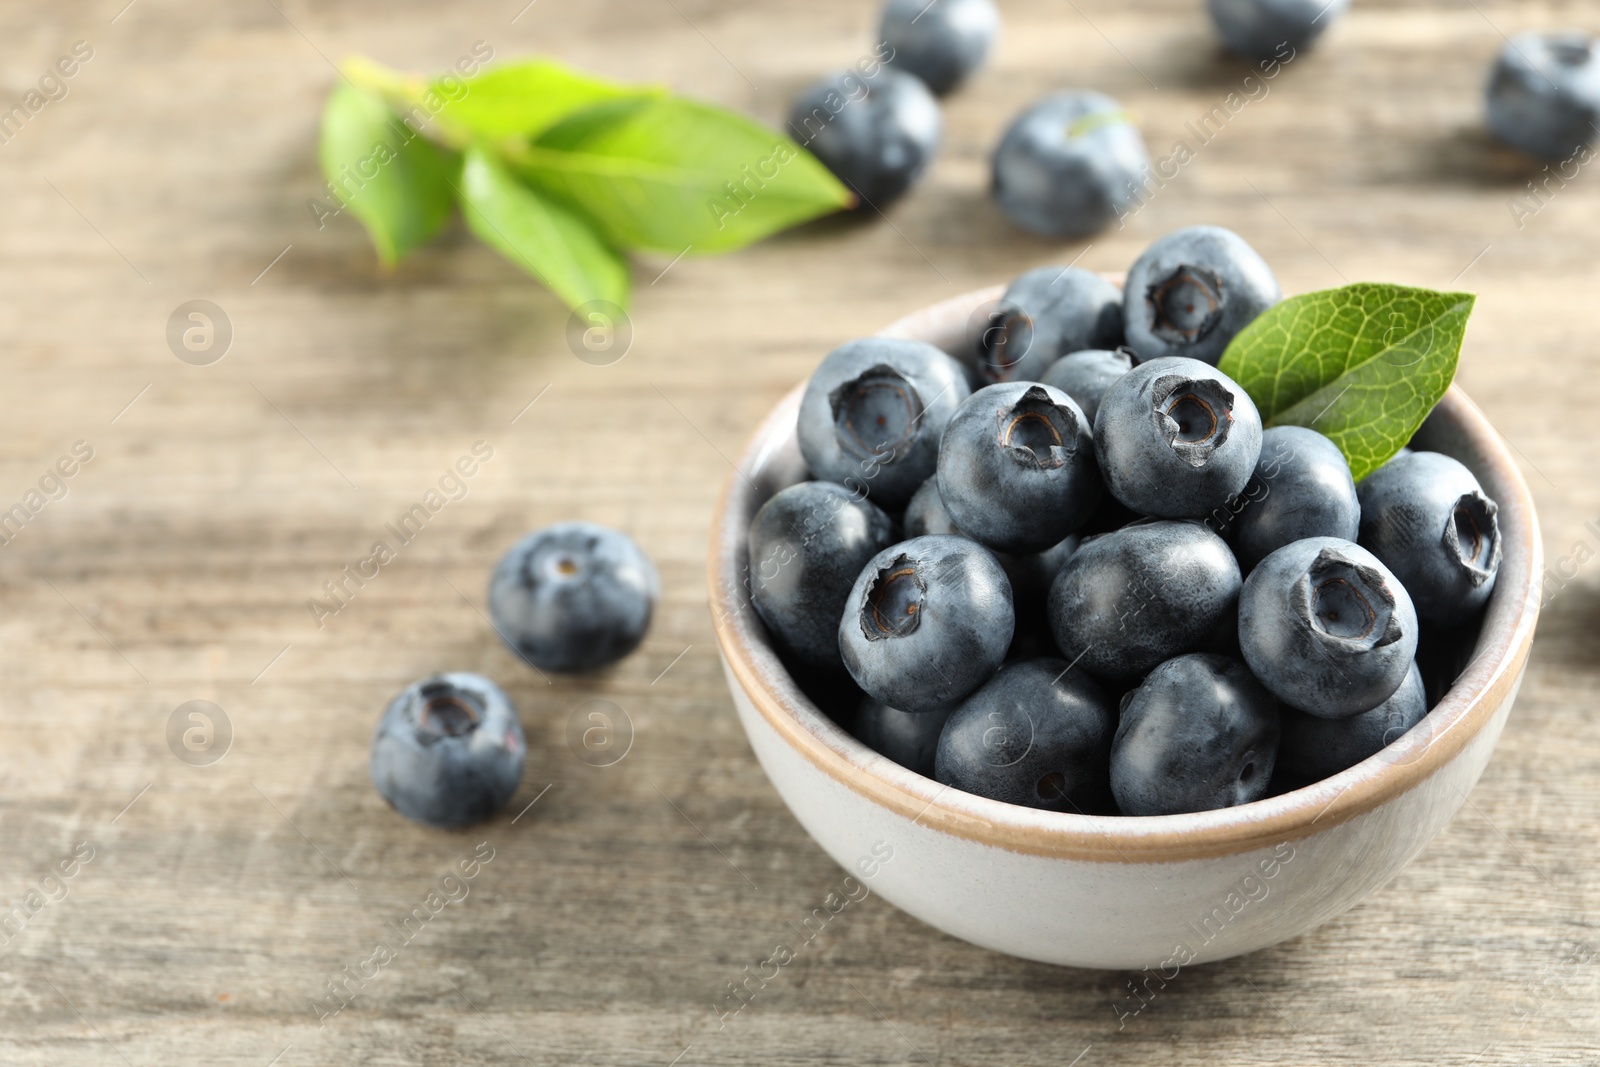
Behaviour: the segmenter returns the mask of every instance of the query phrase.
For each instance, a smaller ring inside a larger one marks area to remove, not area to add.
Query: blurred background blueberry
[[[1000,14],[993,0],[891,0],[884,6],[879,29],[880,39],[894,50],[888,61],[893,67],[917,76],[935,93],[943,95],[960,84],[983,63],[1000,29]]]
[[[992,190],[1002,211],[1020,228],[1048,237],[1084,237],[1103,229],[1134,205],[1141,193],[1149,160],[1142,137],[1117,101],[1096,92],[1076,90],[1051,94],[1017,116],[1004,133],[992,157]]]
[[[1507,144],[1544,159],[1559,161],[1579,154],[1580,149],[1593,143],[1600,134],[1600,62],[1593,36],[1579,31],[1544,33],[1530,31],[1515,35],[1506,42],[1493,65],[1486,89],[1488,126],[1493,134]]]
[[[815,83],[795,101],[789,119],[789,134],[812,153],[861,199],[857,210],[870,214],[899,198],[921,179],[939,149],[944,123],[937,101],[920,78],[893,68],[880,67],[870,77],[853,68],[840,71]]]
[[[1300,50],[1309,47],[1349,6],[1349,0],[1208,0],[1208,10],[1219,35],[1229,50],[1246,59],[1262,60],[1272,58],[1288,61]]]

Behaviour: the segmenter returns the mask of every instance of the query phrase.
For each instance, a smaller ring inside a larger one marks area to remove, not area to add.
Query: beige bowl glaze
[[[1344,912],[1396,875],[1454,815],[1485,768],[1513,704],[1528,657],[1539,606],[1542,551],[1529,490],[1497,432],[1459,389],[1452,388],[1420,434],[1424,445],[1462,459],[1498,503],[1505,555],[1474,658],[1420,727],[1375,757],[1310,787],[1235,808],[1185,815],[1127,818],[1057,814],[1013,806],[952,790],[882,758],[849,736],[802,694],[775,655],[759,618],[740,592],[749,522],[769,495],[805,476],[794,433],[802,386],[788,394],[754,434],[729,481],[713,520],[709,570],[711,603],[726,674],[742,724],[766,773],[795,816],[821,847],[869,889],[943,932],[1001,952],[1049,963],[1087,967],[1171,969],[1248,952],[1294,937]],[[1001,292],[995,288],[944,301],[893,324],[882,334],[926,340],[952,352],[964,342],[974,312]]]

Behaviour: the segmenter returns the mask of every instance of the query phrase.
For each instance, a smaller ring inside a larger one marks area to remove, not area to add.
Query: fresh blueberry
[[[1046,267],[1030,271],[1013,280],[990,315],[978,345],[978,375],[987,385],[1003,381],[1040,381],[1044,372],[1064,354],[1082,349],[1115,348],[1122,340],[1122,291],[1099,274],[1073,267]]]
[[[935,756],[942,729],[953,708],[915,713],[900,711],[870,697],[864,697],[848,726],[850,734],[868,747],[899,765],[932,779],[935,772]]]
[[[919,77],[884,67],[868,78],[855,69],[842,70],[816,83],[796,100],[789,119],[790,132],[801,143],[862,200],[861,210],[881,209],[902,195],[920,180],[937,152],[942,135],[943,119],[936,99]]]
[[[1420,722],[1428,712],[1422,677],[1414,663],[1401,685],[1390,697],[1372,709],[1344,719],[1330,719],[1307,714],[1288,707],[1282,708],[1282,736],[1278,761],[1283,771],[1300,778],[1312,781],[1323,779],[1357,764],[1395,742]]]
[[[1080,538],[1070,535],[1055,545],[1040,552],[1018,555],[997,551],[993,553],[1005,572],[1012,589],[1015,607],[1019,618],[1042,619],[1049,588],[1056,574],[1077,548]],[[955,525],[943,503],[938,486],[938,478],[934,477],[925,482],[907,505],[903,519],[904,535],[909,538],[933,534],[968,536]]]
[[[1423,621],[1448,626],[1464,622],[1489,599],[1502,554],[1496,503],[1484,494],[1475,476],[1460,462],[1441,453],[1418,451],[1391,460],[1364,479],[1358,491],[1361,511],[1359,543],[1382,561],[1403,583]]]
[[[882,702],[907,712],[922,713],[956,704],[991,677],[1003,661],[1013,635],[1015,620],[1010,586],[1002,568],[988,550],[970,539],[951,535],[929,535],[902,542],[878,553],[857,577],[838,628],[840,650],[849,673],[863,691]]]
[[[1014,382],[989,386],[972,395],[952,417],[940,443],[937,472],[940,495],[953,520],[965,534],[999,551],[1021,554],[1042,551],[1059,543],[1087,520],[1101,493],[1088,424],[1077,405],[1063,392],[1036,383]]]
[[[935,470],[941,435],[948,421],[970,392],[964,370],[954,359],[928,343],[900,339],[868,338],[847,342],[832,351],[813,374],[804,393],[798,417],[798,445],[813,476],[840,483],[888,509],[899,509]]]
[[[1390,697],[1405,679],[1418,647],[1418,621],[1411,599],[1398,579],[1373,554],[1353,543],[1335,538],[1317,537],[1300,540],[1267,556],[1245,581],[1239,603],[1239,640],[1244,658],[1260,681],[1284,703],[1325,718],[1345,718],[1369,710]]]
[[[1310,537],[1333,537],[1349,541],[1356,540],[1362,513],[1349,467],[1339,447],[1317,431],[1297,426],[1279,426],[1264,430],[1259,462],[1243,493],[1225,507],[1233,514],[1213,518],[1232,521],[1232,539],[1242,568],[1247,572],[1270,553],[1293,542]]]
[[[1493,134],[1507,144],[1544,159],[1567,160],[1595,141],[1600,117],[1600,53],[1592,36],[1578,31],[1556,33],[1523,32],[1510,39],[1500,53],[1492,69],[1486,92],[1488,124]]]
[[[1163,358],[1141,363],[1107,388],[1101,397],[1094,428],[1095,453],[1110,494],[1141,515],[1164,518],[1207,518],[1245,488],[1259,460],[1263,430],[1259,413],[1247,392],[1213,366],[1193,359]]]
[[[1234,620],[1241,584],[1239,567],[1225,542],[1201,523],[1145,520],[1113,532],[1085,539],[1056,576],[1049,598],[1049,623],[1057,645],[1066,658],[1109,681],[1132,682],[1166,659],[1214,646]]]
[[[838,622],[857,576],[873,555],[894,542],[892,520],[880,508],[837,483],[809,481],[787,487],[770,498],[755,515],[749,533],[749,586],[752,603],[772,633],[780,650],[805,668],[842,671],[838,642]]]
[[[1142,138],[1119,103],[1103,95],[1087,91],[1066,91],[1047,96],[1017,117],[1003,135],[992,160],[992,190],[1002,210],[1018,226],[1043,236],[1080,237],[1099,231],[1133,207],[1143,189],[1150,163]]]
[[[1208,8],[1218,32],[1229,50],[1246,59],[1292,59],[1299,50],[1310,46],[1330,24],[1348,8],[1350,0],[1208,0]]]
[[[390,702],[377,725],[370,752],[370,774],[375,787],[395,809],[408,818],[442,828],[462,827],[485,820],[501,809],[515,792],[523,772],[527,745],[516,711],[503,691],[490,680],[472,673],[451,672],[411,684]]]
[[[629,537],[618,531],[587,522],[565,522],[531,533],[519,541],[501,558],[490,579],[488,602],[493,624],[507,646],[540,669],[563,672],[582,672],[603,668],[631,653],[643,640],[660,593],[658,573],[650,560]]]
[[[1131,370],[1134,364],[1130,349],[1118,349],[1088,348],[1066,354],[1049,366],[1039,380],[1067,394],[1077,403],[1091,425],[1096,419],[1101,397],[1112,384]]]
[[[1125,697],[1111,755],[1111,786],[1120,812],[1129,816],[1178,814],[1225,808],[1258,800],[1267,794],[1278,752],[1280,737],[1279,710],[1273,696],[1237,661],[1221,655],[1191,654],[1169,660],[1151,671],[1138,688]]]
[[[1192,226],[1172,232],[1149,245],[1130,269],[1125,286],[1124,325],[1126,340],[1142,360],[1183,356],[1216,365],[1233,337],[1266,309],[1281,300],[1281,289],[1270,267],[1239,235],[1217,226]]]
[[[893,49],[889,63],[922,79],[933,92],[942,95],[957,86],[982,64],[999,30],[1000,16],[993,0],[940,0],[936,4],[924,0],[890,0],[884,7],[879,31],[880,39]]]
[[[1108,763],[1117,716],[1111,699],[1093,679],[1059,659],[1045,658],[1009,663],[951,714],[938,743],[934,777],[941,783],[966,792],[1013,804],[1058,812],[1097,814],[1105,810],[1109,798]]]

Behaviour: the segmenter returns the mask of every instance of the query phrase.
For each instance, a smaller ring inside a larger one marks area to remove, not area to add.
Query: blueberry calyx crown
[[[443,679],[434,679],[422,684],[418,689],[416,698],[420,703],[416,716],[418,738],[425,744],[432,744],[445,738],[462,736],[476,730],[486,711],[478,696]]]
[[[1214,272],[1202,267],[1183,264],[1148,288],[1146,299],[1153,313],[1152,332],[1163,341],[1175,344],[1190,344],[1202,340],[1221,321],[1224,296],[1222,279]]]
[[[1180,376],[1168,376],[1157,380],[1152,389],[1153,408],[1163,436],[1175,453],[1192,467],[1203,467],[1214,452],[1224,446],[1233,423],[1234,396],[1224,385],[1213,379],[1193,379]]]
[[[1031,347],[1033,339],[1033,320],[1022,308],[1012,304],[1003,304],[990,314],[988,326],[984,330],[979,343],[979,371],[984,380],[992,384],[1011,381],[1016,369]]]
[[[1395,599],[1383,574],[1348,558],[1334,549],[1324,548],[1308,568],[1306,580],[1296,586],[1295,597],[1301,618],[1309,621],[1312,632],[1327,642],[1363,651],[1389,646],[1403,637],[1400,621],[1396,618]]]
[[[1479,492],[1474,491],[1462,495],[1458,500],[1443,533],[1446,554],[1458,562],[1474,588],[1481,586],[1496,573],[1501,559],[1502,547],[1497,520],[1498,506]]]
[[[1013,405],[997,410],[998,442],[1014,460],[1025,466],[1046,470],[1061,468],[1076,450],[1077,421],[1072,412],[1051,400],[1044,388],[1032,385]]]
[[[1593,42],[1582,34],[1560,34],[1550,38],[1547,43],[1548,52],[1560,66],[1572,68],[1581,67],[1587,64],[1591,58]]]
[[[924,412],[924,406],[918,392],[904,376],[890,366],[879,364],[833,390],[829,397],[837,439],[844,450],[862,459],[874,458],[885,461],[892,459],[897,450],[912,440]]]
[[[862,608],[860,621],[863,633],[868,640],[878,640],[906,635],[915,631],[919,625],[926,586],[916,561],[901,553],[880,570],[867,590]]]

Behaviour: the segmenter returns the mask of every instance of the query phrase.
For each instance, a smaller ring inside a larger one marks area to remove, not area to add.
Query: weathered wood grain
[[[1579,1064],[1600,1058],[1596,840],[1600,833],[1600,567],[1579,561],[1547,612],[1517,712],[1472,803],[1412,868],[1352,913],[1289,945],[1185,973],[1120,1029],[1113,1009],[1131,975],[1056,970],[1000,957],[937,934],[874,898],[852,906],[721,1029],[713,1006],[820,902],[842,875],[780,806],[739,732],[713,650],[701,569],[710,506],[732,456],[763,411],[834,345],[926,303],[1056,260],[1121,270],[1154,235],[1201,220],[1237,228],[1274,264],[1289,292],[1375,278],[1480,292],[1460,379],[1516,447],[1539,500],[1550,559],[1600,553],[1593,402],[1600,201],[1586,172],[1519,227],[1507,203],[1535,173],[1480,133],[1480,85],[1504,31],[1596,23],[1590,5],[1360,3],[1317,52],[1297,58],[1123,228],[1078,245],[1041,242],[1011,230],[984,196],[987,153],[1006,119],[1045,90],[1092,85],[1133,108],[1159,156],[1248,73],[1215,52],[1198,0],[1006,0],[1006,35],[993,66],[947,104],[948,145],[926,185],[883,220],[825,221],[726,259],[639,262],[634,349],[607,368],[573,358],[558,305],[459,229],[384,278],[353,220],[315,226],[314,129],[336,58],[357,49],[403,67],[443,68],[481,39],[503,57],[541,49],[614,76],[655,79],[775,121],[803,83],[869,48],[873,10],[841,0],[736,4],[675,0],[350,4],[107,0],[0,8],[0,102],[18,98],[78,39],[95,49],[68,88],[0,149],[0,510],[19,500],[79,440],[95,455],[0,554],[0,902],[17,903],[82,842],[94,855],[0,952],[0,1063],[11,1064],[652,1064],[1095,1063]],[[523,529],[575,516],[628,528],[661,565],[666,601],[644,649],[605,677],[543,683],[500,649],[479,609],[489,566]],[[533,755],[512,811],[474,835],[425,832],[388,812],[366,779],[366,742],[383,701],[409,679],[445,666],[483,670],[506,683],[525,714]],[[479,439],[495,456],[378,578],[319,630],[305,604]],[[486,839],[495,857],[342,1011],[320,1022],[312,1003]],[[206,368],[178,362],[163,341],[167,315],[193,297],[220,303],[236,329],[228,356]],[[573,707],[598,696],[625,708],[636,735],[626,759],[606,769],[580,764],[564,740]],[[167,749],[168,715],[194,698],[221,705],[235,734],[224,760],[191,768]]]

